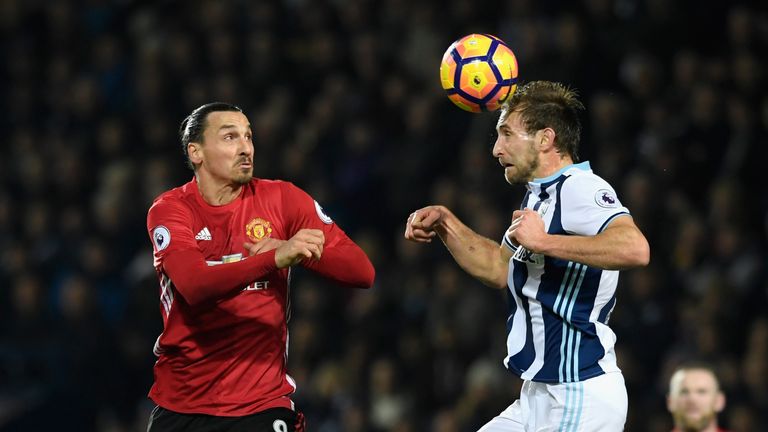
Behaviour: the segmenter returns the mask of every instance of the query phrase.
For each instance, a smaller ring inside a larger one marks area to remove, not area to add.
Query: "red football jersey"
[[[304,261],[304,266],[345,285],[371,287],[374,276],[373,267],[365,254],[323,211],[307,193],[288,182],[254,179],[243,187],[238,197],[226,205],[212,206],[204,201],[194,180],[163,194],[156,199],[148,213],[147,226],[154,249],[154,263],[160,282],[160,305],[164,328],[153,349],[158,358],[154,368],[155,381],[148,396],[157,404],[172,411],[223,416],[243,416],[276,407],[293,408],[290,396],[295,390],[295,383],[287,373],[287,313],[289,305],[289,269],[276,269],[274,250],[249,257],[243,243],[256,243],[267,238],[287,240],[302,228],[322,229],[325,237],[322,259]]]

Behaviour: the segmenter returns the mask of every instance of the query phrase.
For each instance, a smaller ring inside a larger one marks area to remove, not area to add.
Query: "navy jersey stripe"
[[[510,263],[510,319],[506,322],[509,352],[504,365],[523,378],[539,382],[574,383],[617,369],[612,353],[611,330],[603,326],[615,301],[616,276],[584,264],[541,255],[519,247]],[[554,235],[586,235],[602,225],[601,230],[614,218],[628,213],[625,208],[606,209],[593,201],[596,188],[611,188],[603,180],[591,173],[583,163],[542,181],[529,183],[528,190],[520,207],[532,209],[541,215],[547,232]],[[566,194],[566,204],[562,204],[562,194]],[[504,238],[502,243],[509,247],[508,239]],[[565,226],[576,231],[566,233]],[[567,180],[568,188],[563,187]]]
[[[607,324],[609,315],[616,303],[616,299],[615,294],[603,307],[600,312],[598,316],[598,322],[605,324]]]

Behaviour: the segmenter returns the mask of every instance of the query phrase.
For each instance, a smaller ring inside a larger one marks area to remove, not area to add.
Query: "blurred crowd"
[[[579,90],[586,107],[581,157],[616,188],[651,243],[652,265],[624,273],[618,289],[618,304],[611,321],[631,401],[627,431],[669,431],[672,424],[663,400],[670,371],[682,361],[703,359],[717,367],[728,402],[721,424],[735,431],[768,430],[768,194],[762,188],[768,121],[768,14],[761,3],[646,0],[513,0],[496,2],[383,0],[132,1],[1,0],[0,11],[0,127],[4,132],[0,162],[0,430],[142,431],[152,404],[145,398],[152,381],[153,345],[162,328],[158,287],[144,218],[155,195],[190,180],[177,135],[178,123],[196,106],[216,100],[242,105],[253,124],[256,176],[289,180],[311,193],[372,258],[378,273],[373,290],[348,290],[333,286],[307,271],[294,276],[289,369],[299,385],[295,398],[314,432],[413,431],[472,432],[516,399],[521,381],[504,370],[506,296],[465,276],[441,245],[409,245],[401,238],[408,213],[428,203],[445,203],[479,233],[499,240],[524,192],[507,185],[490,151],[496,114],[469,115],[450,104],[440,87],[437,67],[450,42],[471,32],[495,33],[517,53],[522,80],[560,80]]]

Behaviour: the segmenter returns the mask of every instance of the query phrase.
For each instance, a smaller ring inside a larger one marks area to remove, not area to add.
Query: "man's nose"
[[[249,155],[254,152],[253,151],[253,147],[252,143],[246,138],[244,137],[239,140],[240,145],[239,146],[240,154],[245,154]]]
[[[501,155],[501,151],[500,138],[497,138],[494,143],[493,147],[492,148],[492,155],[495,157],[500,157]]]

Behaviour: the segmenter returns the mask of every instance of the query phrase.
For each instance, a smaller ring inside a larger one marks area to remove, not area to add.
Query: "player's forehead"
[[[242,113],[238,111],[215,111],[210,113],[209,113],[206,119],[206,131],[216,133],[223,128],[241,128],[248,129],[250,128],[250,124],[246,116]]]
[[[688,388],[696,388],[717,389],[717,384],[714,375],[710,371],[703,369],[693,369],[682,371],[677,378],[679,389]]]
[[[515,131],[519,131],[524,132],[525,128],[519,111],[514,111],[502,114],[497,122],[496,130],[500,130],[504,128],[509,129]]]

